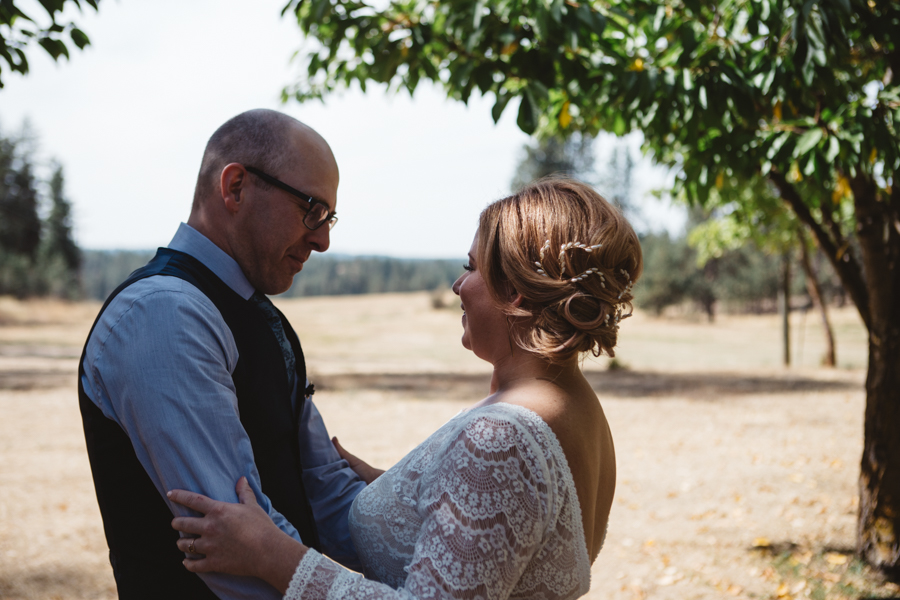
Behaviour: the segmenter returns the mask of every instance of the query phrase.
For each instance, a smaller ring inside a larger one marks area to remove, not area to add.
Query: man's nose
[[[325,223],[315,230],[309,232],[308,240],[309,244],[314,251],[320,252],[324,252],[330,247],[330,230],[329,225]]]

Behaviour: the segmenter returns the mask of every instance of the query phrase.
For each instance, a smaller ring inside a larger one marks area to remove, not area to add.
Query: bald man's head
[[[232,162],[255,167],[270,173],[279,173],[296,158],[293,146],[294,133],[305,130],[314,135],[313,130],[294,118],[279,112],[267,109],[254,109],[237,115],[218,128],[208,141],[202,160],[194,195],[193,206],[194,211],[203,200],[214,195],[218,188],[220,175],[224,167]]]
[[[310,229],[305,220],[313,202],[326,206],[329,216],[336,213],[339,172],[332,152],[326,141],[311,128],[284,114],[269,110],[252,110],[234,117],[221,126],[209,140],[202,162],[188,224],[233,258],[256,289],[267,294],[285,292],[312,252],[325,252],[330,244],[330,223]],[[275,187],[270,181],[278,180],[282,185]],[[291,194],[290,187],[301,192]]]

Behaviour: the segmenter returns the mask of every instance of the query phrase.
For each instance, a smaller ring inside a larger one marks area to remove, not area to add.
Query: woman
[[[589,187],[573,180],[552,178],[536,182],[484,209],[465,270],[453,287],[462,304],[463,345],[494,366],[490,395],[451,420],[387,472],[381,472],[344,453],[369,485],[354,502],[349,525],[367,577],[344,569],[281,532],[258,506],[244,479],[237,485],[242,504],[226,504],[183,491],[170,492],[171,499],[207,515],[203,518],[175,518],[173,527],[198,537],[179,540],[180,550],[206,556],[184,561],[191,572],[220,571],[263,578],[290,598],[575,598],[589,591],[590,565],[602,547],[615,486],[614,445],[601,404],[580,370],[579,357],[585,352],[614,354],[620,320],[630,314],[631,289],[643,269],[639,239],[620,213]]]

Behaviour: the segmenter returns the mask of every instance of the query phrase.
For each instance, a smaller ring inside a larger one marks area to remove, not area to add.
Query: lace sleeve
[[[314,551],[309,551],[299,565],[286,595],[289,600],[355,598],[391,599],[450,598],[463,600],[508,598],[543,544],[554,507],[555,479],[535,432],[514,419],[490,415],[463,421],[460,429],[433,455],[418,483],[417,510],[423,519],[403,586],[398,590],[343,569]]]

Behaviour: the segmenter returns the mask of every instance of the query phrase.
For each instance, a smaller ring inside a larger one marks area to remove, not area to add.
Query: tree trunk
[[[815,235],[857,308],[869,334],[869,357],[866,384],[867,397],[864,427],[864,443],[859,484],[859,508],[857,538],[857,550],[864,560],[896,580],[900,579],[900,308],[900,182],[894,180],[890,191],[880,189],[861,168],[850,180],[855,208],[856,234],[861,250],[861,260],[857,261],[848,248],[848,240],[840,236],[840,231],[826,230],[809,209],[797,190],[780,174],[769,175],[784,199]]]
[[[870,300],[869,357],[866,385],[867,399],[864,428],[864,444],[859,485],[858,551],[866,561],[895,579],[900,577],[900,185],[895,185],[890,197],[860,175],[851,180],[856,208],[856,218]]]
[[[821,316],[826,339],[826,353],[824,357],[823,364],[832,367],[836,366],[836,354],[833,330],[828,315],[827,308],[822,297],[820,283],[812,266],[809,255],[807,245],[807,241],[802,229],[798,228],[798,235],[800,243],[801,253],[801,264],[806,276],[807,289],[813,303],[819,311]]]
[[[781,281],[781,286],[778,295],[778,307],[782,323],[783,345],[783,364],[789,367],[791,362],[790,351],[790,329],[789,325],[790,305],[790,255],[787,250],[782,256]]]
[[[870,335],[868,373],[866,383],[867,398],[864,431],[864,444],[859,485],[858,551],[866,561],[895,578],[900,577],[900,403],[897,398],[900,387],[900,323],[895,315],[892,319],[876,319],[876,330]]]

